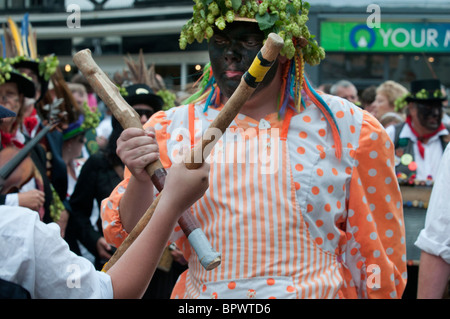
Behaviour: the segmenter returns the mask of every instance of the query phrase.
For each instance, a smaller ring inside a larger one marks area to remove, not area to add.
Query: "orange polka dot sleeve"
[[[401,298],[406,282],[406,253],[402,198],[395,174],[394,153],[394,146],[385,131],[374,117],[364,112],[359,145],[355,155],[356,161],[350,186],[350,194],[348,199],[347,242],[344,260],[348,268],[345,274],[346,286],[357,293],[358,298]]]
[[[104,236],[108,243],[109,243],[118,248],[128,235],[127,229],[125,230],[121,221],[119,207],[121,199],[127,188],[131,174],[129,170],[125,167],[124,180],[116,186],[109,197],[103,200],[101,206],[101,212],[102,224]],[[167,154],[167,144],[166,144],[168,136],[167,130],[168,120],[165,112],[161,111],[154,114],[150,120],[144,125],[144,128],[151,126],[155,128],[160,154],[160,159],[164,167],[166,168],[170,166],[171,162]]]

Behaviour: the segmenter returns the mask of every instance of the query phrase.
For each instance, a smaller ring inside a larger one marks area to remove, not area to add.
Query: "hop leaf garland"
[[[162,108],[164,109],[162,110],[167,110],[173,107],[175,107],[176,95],[170,91],[166,89],[164,90],[160,90],[155,94],[162,98],[164,103]]]
[[[55,55],[51,54],[53,55],[45,56],[40,62],[38,58],[36,62],[39,62],[39,75],[44,78],[45,81],[48,81],[52,75],[56,72],[57,67],[59,66],[59,61],[58,59]]]
[[[395,108],[394,108],[396,112],[401,112],[408,103],[407,99],[410,98],[422,99],[425,100],[431,98],[439,98],[443,97],[442,91],[438,89],[433,92],[430,92],[424,89],[420,90],[415,95],[408,93],[394,101]]]
[[[95,111],[92,111],[85,101],[83,104],[84,116],[84,120],[81,126],[82,131],[83,130],[87,130],[92,128],[96,128],[99,125],[100,121],[101,114],[99,110],[95,108]]]
[[[10,80],[11,78],[11,73],[16,73],[32,81],[32,79],[27,75],[23,73],[20,73],[18,70],[14,69],[12,65],[16,63],[21,57],[17,57],[15,58],[0,58],[0,85],[4,84],[5,82]]]
[[[4,84],[6,81],[10,80],[11,76],[11,72],[13,72],[13,68],[9,62],[7,60],[9,59],[3,60],[1,57],[0,59],[0,85]]]
[[[52,201],[50,205],[50,216],[54,222],[56,222],[60,220],[61,214],[62,211],[66,209],[60,198],[58,194],[52,184],[50,184],[50,185],[52,192]]]
[[[303,48],[303,56],[306,62],[311,65],[315,65],[319,64],[321,60],[325,58],[325,52],[323,48],[319,46],[313,35],[311,35],[307,26],[308,16],[310,6],[308,2],[296,0],[193,0],[195,3],[193,7],[193,16],[185,25],[182,29],[179,41],[180,49],[184,50],[187,46],[195,41],[200,43],[205,39],[209,40],[213,35],[214,26],[221,30],[225,29],[227,23],[231,23],[235,20],[237,16],[256,20],[261,30],[265,32],[266,36],[271,32],[277,33],[286,42],[280,54],[292,59],[295,55],[295,43],[300,41],[292,41],[296,39],[305,38],[308,44]]]

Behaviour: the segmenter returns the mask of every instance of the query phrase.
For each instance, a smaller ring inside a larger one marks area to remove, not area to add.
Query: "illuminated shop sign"
[[[379,28],[369,28],[366,23],[348,22],[321,22],[320,45],[327,51],[364,52],[421,52],[446,53],[450,52],[450,23],[381,23]]]

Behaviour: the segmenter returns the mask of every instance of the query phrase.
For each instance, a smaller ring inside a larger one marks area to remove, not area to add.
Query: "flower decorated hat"
[[[20,93],[21,93],[26,97],[32,98],[35,94],[35,88],[34,84],[30,78],[24,74],[20,73],[18,70],[14,69],[13,65],[14,59],[5,58],[7,59],[0,58],[0,85],[10,82],[16,83],[18,87]]]
[[[60,63],[55,55],[46,56],[42,58],[38,58],[37,45],[37,40],[36,33],[33,29],[29,20],[29,14],[25,14],[21,23],[21,28],[19,29],[16,23],[9,17],[6,25],[4,25],[4,35],[2,36],[1,47],[4,58],[12,58],[12,64],[15,69],[19,69],[24,68],[32,70],[32,72],[36,74],[41,85],[40,94],[40,99],[43,98],[48,88],[50,78]]]
[[[441,103],[446,100],[447,100],[447,96],[444,95],[441,88],[441,84],[440,80],[436,79],[424,79],[422,80],[416,80],[411,82],[411,86],[410,93],[403,96],[395,101],[395,107],[396,111],[402,110],[409,102],[413,102],[425,104],[432,104]]]

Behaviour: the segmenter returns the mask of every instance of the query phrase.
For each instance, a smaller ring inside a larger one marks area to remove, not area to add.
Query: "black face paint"
[[[441,126],[443,111],[441,102],[437,102],[435,103],[426,104],[416,103],[418,120],[421,125],[428,130],[431,131],[437,130]]]
[[[259,28],[257,23],[245,22],[234,22],[228,25],[223,31],[216,29],[213,36],[209,41],[209,53],[212,69],[217,83],[223,95],[229,98],[237,88],[244,73],[248,70],[257,54],[260,50],[262,46],[264,38],[264,33]],[[256,93],[263,89],[272,81],[277,70],[278,65],[277,60],[255,91]]]

